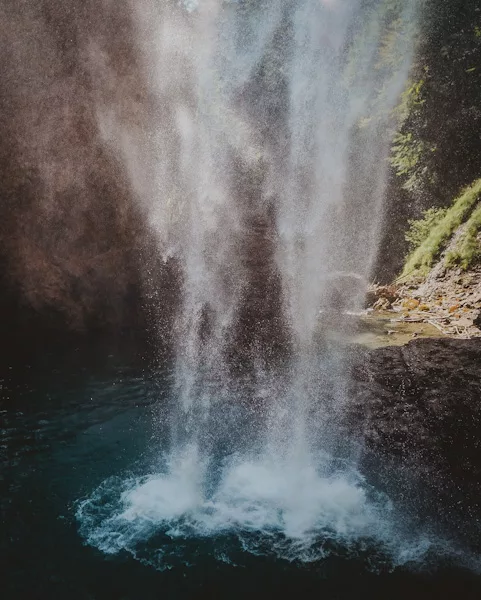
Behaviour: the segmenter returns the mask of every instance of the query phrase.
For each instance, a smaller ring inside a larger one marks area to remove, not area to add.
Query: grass
[[[448,252],[446,256],[446,266],[451,267],[459,265],[464,271],[481,260],[481,245],[478,239],[478,235],[481,230],[481,201],[471,214],[466,224],[466,226],[454,250]]]
[[[481,178],[471,186],[466,188],[447,211],[443,219],[435,222],[429,234],[423,242],[408,255],[400,279],[426,275],[455,231],[466,219],[473,212],[468,221],[466,232],[473,232],[466,236],[466,240],[461,242],[460,250],[462,258],[470,256],[474,257],[477,231],[480,227],[481,212],[477,210],[471,211],[481,197]]]

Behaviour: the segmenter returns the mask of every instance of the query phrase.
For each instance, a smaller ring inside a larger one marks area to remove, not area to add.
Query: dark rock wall
[[[479,543],[481,528],[472,527],[481,520],[481,340],[421,339],[400,347],[391,347],[368,351],[359,350],[354,361],[352,398],[353,402],[348,415],[350,434],[357,436],[362,446],[361,465],[378,487],[383,488],[411,508],[421,521],[430,518],[451,528],[455,534]]]
[[[102,138],[97,111],[99,101],[109,102],[120,111],[122,118],[132,120],[146,97],[138,66],[127,2],[52,0],[7,0],[0,7],[0,270],[2,288],[2,312],[7,318],[3,328],[15,329],[26,317],[30,325],[46,320],[68,330],[116,327],[135,323],[143,309],[143,284],[140,267],[152,254],[153,237],[147,230],[144,217],[135,202],[123,166]],[[94,51],[108,66],[108,77],[98,73],[91,63]]]

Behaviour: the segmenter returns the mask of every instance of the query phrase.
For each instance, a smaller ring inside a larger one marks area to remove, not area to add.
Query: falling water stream
[[[291,560],[314,561],[339,547],[362,546],[368,541],[381,545],[394,562],[416,560],[433,544],[421,535],[408,540],[400,530],[389,499],[370,489],[356,469],[356,446],[339,432],[343,406],[348,401],[346,374],[348,367],[341,349],[320,344],[319,314],[359,309],[364,294],[341,282],[368,279],[376,254],[381,220],[391,113],[404,86],[411,62],[417,2],[408,0],[393,7],[380,0],[274,0],[242,1],[202,0],[198,2],[141,2],[136,9],[139,36],[143,43],[146,72],[160,109],[150,130],[148,148],[137,148],[126,130],[120,149],[159,239],[159,251],[180,264],[183,294],[176,322],[176,356],[172,400],[169,405],[170,445],[159,444],[159,456],[143,476],[108,480],[76,507],[81,531],[89,543],[109,554],[125,550],[161,569],[193,558],[182,554],[186,540],[232,536],[246,552],[271,554]],[[381,52],[387,42],[396,64],[383,64]],[[272,341],[282,337],[278,354]],[[228,561],[229,550],[219,553]]]
[[[239,552],[304,562],[314,562],[331,554],[360,553],[375,547],[394,565],[419,561],[440,542],[423,532],[412,532],[386,496],[369,486],[357,469],[358,442],[346,438],[340,425],[348,397],[348,358],[338,346],[326,342],[325,332],[348,310],[359,310],[364,297],[361,282],[369,278],[379,242],[391,114],[408,77],[414,44],[416,1],[390,4],[381,0],[204,0],[184,2],[140,2],[135,10],[147,78],[159,106],[146,143],[140,146],[128,130],[107,133],[122,155],[139,197],[158,236],[159,253],[178,264],[183,290],[175,324],[175,365],[170,400],[159,409],[158,451],[132,475],[114,474],[75,505],[81,533],[87,542],[107,554],[126,552],[159,570],[195,563],[199,556],[191,547],[198,544],[219,561],[232,563]],[[394,61],[383,63],[382,51],[387,43]]]

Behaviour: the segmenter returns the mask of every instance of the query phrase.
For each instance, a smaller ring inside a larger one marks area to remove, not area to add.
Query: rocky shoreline
[[[402,284],[395,284],[387,286],[370,286],[367,297],[367,305],[377,311],[392,311],[394,320],[405,323],[426,323],[436,328],[443,335],[463,339],[469,339],[481,336],[481,267],[467,273],[460,270],[452,271],[446,271],[440,263],[430,274],[426,279]]]

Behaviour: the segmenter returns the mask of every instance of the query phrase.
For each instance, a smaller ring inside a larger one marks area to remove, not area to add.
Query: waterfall
[[[170,408],[170,447],[156,473],[125,483],[115,515],[89,522],[88,541],[109,553],[125,548],[138,554],[138,540],[150,539],[161,529],[174,538],[235,532],[246,549],[259,548],[258,532],[279,533],[269,544],[281,556],[311,560],[326,552],[317,540],[390,539],[393,530],[384,517],[390,503],[365,486],[355,467],[355,446],[337,429],[344,402],[348,402],[346,357],[340,347],[323,344],[330,321],[319,327],[320,314],[359,308],[363,299],[362,288],[353,289],[349,282],[369,280],[380,236],[392,113],[405,84],[412,57],[417,1],[389,2],[382,0],[142,0],[134,9],[146,77],[154,99],[155,116],[144,138],[125,128],[120,134],[110,114],[100,113],[105,132],[122,154],[136,192],[158,236],[160,253],[180,266],[182,293],[175,326],[176,342],[175,387]],[[81,516],[89,515],[104,492],[100,491],[80,507]]]

